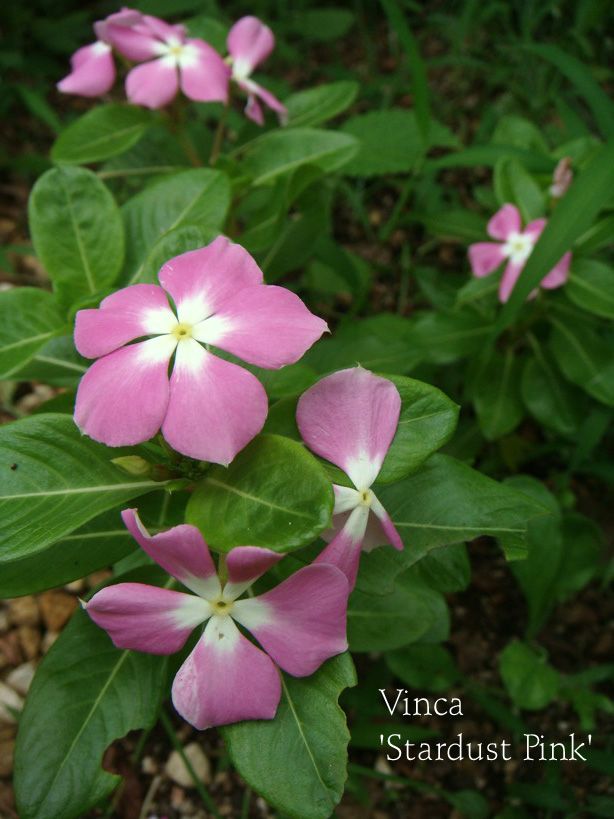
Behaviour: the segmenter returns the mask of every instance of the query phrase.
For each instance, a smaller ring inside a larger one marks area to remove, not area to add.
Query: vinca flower
[[[173,100],[179,89],[190,99],[203,102],[214,101],[226,102],[228,97],[229,69],[215,49],[201,39],[187,37],[185,27],[181,25],[171,25],[160,19],[149,15],[139,15],[139,19],[128,26],[123,21],[107,20],[104,25],[106,40],[121,54],[128,59],[143,64],[131,69],[126,78],[126,93],[131,103],[154,109],[161,108]]]
[[[109,26],[118,27],[129,27],[138,23],[142,17],[140,12],[130,9],[124,9],[109,16],[105,20],[97,22],[94,26],[97,37],[97,42],[78,49],[71,58],[71,73],[57,84],[58,89],[64,93],[75,94],[87,97],[94,97],[102,95],[108,92],[114,84],[116,73],[112,52],[112,47],[109,42],[108,31]]]
[[[348,475],[355,488],[334,484],[335,502],[333,513],[334,530],[332,540],[315,561],[339,566],[346,575],[351,586],[355,584],[361,550],[368,551],[380,545],[390,544],[401,551],[403,543],[390,517],[371,488],[379,473],[397,428],[401,404],[399,393],[392,381],[374,375],[360,366],[336,372],[322,379],[304,393],[298,402],[297,423],[303,440],[312,451],[339,467]]]
[[[523,268],[546,224],[546,219],[538,219],[531,222],[522,230],[521,217],[517,208],[511,204],[506,204],[488,222],[487,231],[491,238],[498,239],[498,243],[488,242],[476,243],[469,246],[468,253],[473,275],[480,278],[491,274],[503,261],[507,262],[499,287],[499,299],[503,304],[508,300]],[[562,286],[567,280],[571,257],[571,252],[567,252],[549,273],[542,279],[540,286],[547,289],[552,289]]]
[[[75,423],[88,436],[110,446],[134,445],[148,440],[160,430],[174,450],[196,459],[226,464],[262,429],[268,411],[267,396],[259,380],[247,370],[208,351],[211,344],[251,364],[273,370],[297,361],[328,327],[324,321],[312,314],[295,294],[283,288],[263,284],[263,273],[246,250],[221,235],[206,247],[177,256],[164,264],[159,274],[160,285],[135,284],[106,297],[97,309],[83,309],[76,315],[75,346],[84,357],[97,359],[81,380],[76,398]]]
[[[234,548],[227,554],[227,583],[219,580],[209,550],[198,529],[184,524],[150,537],[133,509],[121,513],[126,526],[146,553],[194,594],[136,583],[121,583],[103,588],[84,606],[93,620],[108,632],[116,647],[156,654],[171,654],[180,650],[193,630],[206,624],[194,648],[177,673],[172,686],[172,701],[180,715],[198,729],[252,719],[273,719],[282,693],[278,666],[292,676],[301,677],[313,674],[325,660],[346,650],[346,614],[348,583],[341,570],[326,564],[302,568],[272,590],[255,597],[239,599],[261,575],[284,556],[268,549],[248,546]],[[247,629],[260,644],[262,650],[242,634],[236,623]]]
[[[250,78],[255,68],[269,56],[275,45],[275,39],[272,30],[255,17],[247,16],[238,20],[230,30],[227,41],[227,45],[231,60],[232,78],[249,97],[245,110],[246,116],[261,126],[265,123],[260,101],[277,113],[281,122],[285,121],[287,113],[285,106],[272,94]]]

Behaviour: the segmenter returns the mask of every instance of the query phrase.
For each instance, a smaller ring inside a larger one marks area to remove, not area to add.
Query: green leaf
[[[412,565],[432,548],[485,535],[504,539],[509,547],[525,548],[528,520],[545,512],[542,507],[519,493],[493,480],[448,456],[435,454],[414,474],[395,484],[378,488],[377,495],[391,517],[406,546],[404,553],[400,553],[406,566]]]
[[[282,698],[274,720],[243,722],[223,728],[222,732],[233,764],[243,779],[275,808],[296,819],[328,819],[342,796],[346,779],[347,745],[350,737],[344,714],[337,702],[342,689],[356,684],[356,676],[349,653],[330,659],[310,678],[296,678],[282,674]]]
[[[55,163],[86,164],[103,160],[121,153],[131,147],[141,138],[151,121],[151,112],[138,107],[120,104],[96,106],[63,130],[51,149],[51,158]]]
[[[15,374],[15,378],[23,381],[32,380],[63,387],[76,387],[80,379],[85,373],[91,363],[77,354],[72,336],[59,336],[48,341],[41,349],[36,352],[31,360]]]
[[[333,83],[323,84],[313,88],[293,94],[284,100],[288,113],[289,120],[288,127],[301,127],[318,125],[334,117],[352,105],[357,95],[359,88],[358,83],[353,81],[339,81]]]
[[[313,540],[329,525],[333,503],[332,486],[320,464],[300,443],[275,435],[260,435],[245,448],[228,467],[214,467],[198,485],[187,506],[186,520],[199,528],[208,544],[219,551],[226,552],[235,546],[248,544],[268,548],[278,552],[286,552],[303,546]]]
[[[343,126],[343,132],[359,140],[361,151],[344,167],[344,172],[350,175],[370,177],[374,175],[409,172],[423,156],[426,144],[421,134],[414,114],[409,111],[398,109],[374,111],[351,118]]]
[[[102,755],[111,742],[132,730],[149,727],[154,723],[166,683],[167,658],[117,649],[106,634],[83,611],[78,611],[39,666],[20,720],[15,756],[15,789],[21,819],[74,819],[83,816],[117,785],[121,778],[102,769]]]
[[[582,99],[588,104],[599,127],[604,137],[608,138],[614,135],[614,104],[609,96],[594,80],[584,64],[567,52],[552,45],[532,44],[522,46],[527,50],[549,61],[573,83]]]
[[[45,343],[61,332],[64,322],[54,298],[51,294],[38,288],[20,287],[0,293],[0,378],[6,379],[18,371],[42,348]]]
[[[546,349],[535,340],[532,345],[535,356],[526,360],[521,379],[521,389],[523,401],[531,414],[543,425],[568,438],[576,434],[581,421],[584,405],[582,394],[561,378],[557,369]]]
[[[351,650],[356,652],[391,650],[418,640],[434,628],[442,633],[439,639],[447,639],[449,626],[449,616],[447,606],[442,594],[430,588],[423,582],[408,573],[397,579],[393,592],[385,595],[374,595],[365,593],[356,588],[350,598],[348,609],[348,638]]]
[[[402,682],[410,687],[439,693],[447,690],[458,680],[459,674],[452,656],[445,647],[435,644],[418,644],[408,645],[390,652],[385,655],[387,665]]]
[[[612,355],[612,338],[603,337],[592,328],[584,324],[567,322],[551,317],[553,329],[549,342],[550,348],[564,376],[582,388],[590,395],[609,406],[614,406],[614,359]]]
[[[519,208],[525,223],[544,215],[545,205],[545,197],[540,187],[531,176],[516,159],[502,158],[496,163],[494,181],[496,194],[500,205],[508,203],[515,203]]]
[[[600,150],[589,164],[576,177],[566,194],[558,203],[528,260],[507,302],[501,310],[494,333],[495,337],[512,323],[523,308],[526,299],[564,254],[572,248],[574,241],[584,233],[604,204],[609,201],[614,183],[614,139]]]
[[[29,221],[34,247],[52,282],[59,301],[66,307],[88,296],[96,294],[113,284],[121,268],[124,256],[124,236],[119,211],[111,194],[102,182],[89,170],[70,167],[50,169],[36,183],[29,199]]]
[[[269,184],[282,175],[288,174],[303,165],[313,165],[327,172],[331,172],[345,165],[358,150],[359,144],[352,136],[338,132],[307,128],[291,128],[293,129],[271,131],[241,148],[244,154],[241,170],[251,177],[253,186]]]
[[[127,240],[127,255],[124,274],[127,283],[133,283],[140,280],[153,247],[162,237],[179,228],[187,225],[194,226],[208,233],[215,231],[222,232],[230,203],[231,193],[228,177],[220,171],[208,169],[190,169],[164,178],[152,184],[127,202],[122,209]]]
[[[580,258],[573,258],[571,263],[570,276],[565,288],[566,295],[578,306],[598,316],[614,320],[614,271],[611,266],[595,260]]]
[[[411,337],[415,345],[422,353],[424,359],[437,364],[451,363],[465,356],[474,354],[483,349],[485,340],[492,331],[492,326],[480,313],[468,308],[452,312],[432,312],[419,314],[413,322]]]
[[[158,274],[164,263],[170,259],[189,251],[199,249],[210,243],[220,233],[217,228],[209,229],[198,227],[194,225],[185,225],[165,233],[153,246],[145,258],[139,269],[138,281],[148,283],[158,283]]]
[[[473,401],[483,435],[489,440],[495,440],[511,432],[524,417],[524,409],[520,392],[520,374],[522,366],[521,361],[516,358],[513,350],[507,350],[503,355],[494,350],[485,365],[481,367],[472,384]]]
[[[354,14],[346,8],[328,7],[330,8],[316,8],[295,12],[287,21],[288,28],[297,35],[308,40],[324,42],[332,41],[344,36],[354,24]]]
[[[165,484],[143,479],[132,479],[109,461],[113,455],[109,449],[82,436],[69,416],[58,414],[32,416],[0,427],[0,447],[6,467],[0,471],[0,565],[26,560],[107,510],[154,489],[160,489]]]
[[[523,709],[532,710],[538,710],[547,706],[557,696],[559,685],[559,676],[557,671],[547,664],[546,657],[526,644],[519,641],[513,641],[506,646],[499,659],[499,670],[506,689],[516,706]]]
[[[494,167],[500,158],[517,158],[527,170],[548,174],[552,173],[556,163],[554,159],[540,152],[523,150],[512,145],[500,145],[490,144],[475,146],[454,152],[439,158],[428,160],[426,168],[436,170],[460,167],[474,167],[479,166]]]
[[[377,479],[377,483],[389,483],[400,479],[418,467],[431,455],[452,437],[457,424],[459,407],[438,389],[420,381],[401,376],[385,375],[398,389],[402,403],[398,427]]]

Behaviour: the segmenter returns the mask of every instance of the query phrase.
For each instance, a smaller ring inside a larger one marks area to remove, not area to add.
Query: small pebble
[[[39,624],[39,610],[34,596],[23,596],[25,597],[16,598],[8,601],[10,622],[16,625],[20,625],[33,626]]]
[[[5,682],[19,694],[25,697],[28,691],[36,670],[34,662],[30,661],[19,666],[11,671],[6,678]]]
[[[184,747],[184,752],[199,780],[207,785],[211,780],[211,766],[208,758],[204,753],[201,747],[196,743],[191,743]],[[194,787],[194,783],[191,775],[184,763],[178,751],[174,750],[169,757],[165,767],[165,772],[170,779],[179,785],[186,787]]]
[[[15,711],[19,712],[23,707],[23,700],[16,691],[3,682],[0,682],[0,723],[6,723],[10,724],[16,722],[16,718],[13,712]]]

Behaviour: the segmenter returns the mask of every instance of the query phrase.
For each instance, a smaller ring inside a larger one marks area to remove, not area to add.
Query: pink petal
[[[169,398],[168,364],[176,344],[175,338],[168,336],[163,336],[122,348],[98,360],[90,367],[81,380],[77,393],[74,419],[80,430],[95,440],[111,446],[122,446],[138,444],[151,438],[159,430],[165,415]]]
[[[272,590],[256,598],[240,600],[234,603],[232,616],[253,634],[266,651],[281,668],[294,676],[307,676],[315,672],[324,661],[347,650],[346,627],[347,600],[349,589],[347,580],[342,571],[331,565],[310,565],[298,571]]]
[[[317,454],[343,469],[358,489],[367,489],[377,477],[397,428],[401,404],[401,400],[397,389],[391,381],[374,375],[360,366],[336,372],[322,379],[303,394],[299,400],[297,410],[297,423],[304,441]]]
[[[390,517],[379,500],[374,498],[371,504],[371,510],[381,525],[385,537],[384,541],[380,545],[384,545],[388,543],[398,550],[403,550],[404,546],[403,542]]]
[[[158,534],[151,536],[140,520],[136,509],[127,509],[121,513],[124,523],[134,538],[148,555],[170,574],[197,594],[206,599],[214,598],[220,594],[221,588],[210,552],[200,532],[196,527],[186,524],[179,525]]]
[[[546,289],[554,289],[561,286],[567,282],[572,255],[571,252],[567,252],[549,273],[544,278],[541,282],[540,286]]]
[[[287,109],[274,95],[261,85],[253,83],[255,93],[270,109],[277,113],[281,123],[284,124],[287,120]]]
[[[113,85],[115,80],[115,66],[110,46],[101,41],[77,50],[71,59],[72,71],[56,85],[62,93],[76,94],[87,97],[95,97],[107,93]]]
[[[152,109],[158,109],[170,103],[176,95],[179,87],[178,72],[174,63],[164,58],[156,59],[133,68],[126,77],[126,93],[129,100],[134,104],[143,106]]]
[[[256,580],[270,568],[285,556],[265,548],[250,546],[233,548],[228,554],[226,560],[229,581],[224,588],[224,595],[233,599],[237,597],[253,584]]]
[[[213,344],[254,365],[271,369],[276,369],[299,360],[306,351],[328,328],[326,322],[312,314],[297,295],[282,287],[262,285],[244,287],[221,304],[214,318],[201,323],[194,328],[194,337],[203,342]]]
[[[237,21],[230,30],[227,40],[228,50],[233,59],[237,73],[246,76],[250,74],[254,68],[268,57],[275,45],[275,39],[271,29],[254,16],[245,16]]]
[[[185,40],[186,30],[185,26],[178,24],[170,24],[160,18],[150,15],[143,15],[142,20],[142,24],[143,30],[147,30],[160,41],[169,42],[177,41],[182,44]]]
[[[487,242],[485,243],[476,243],[469,246],[468,251],[469,260],[473,275],[480,278],[488,275],[494,271],[501,263],[505,258],[501,244]]]
[[[540,218],[528,223],[523,232],[523,235],[528,235],[532,238],[534,245],[543,231],[547,223],[547,219]]]
[[[186,41],[197,50],[197,59],[180,60],[180,82],[183,93],[192,100],[205,102],[214,101],[227,102],[230,73],[230,69],[215,50],[202,40],[191,39]]]
[[[138,19],[129,23],[130,17],[123,20],[116,19],[123,12],[120,12],[95,25],[95,29],[99,37],[113,46],[118,52],[131,61],[139,62],[150,60],[158,55],[158,41],[151,31],[146,27],[138,24]]]
[[[164,437],[175,450],[192,458],[227,465],[263,427],[268,409],[266,392],[256,377],[241,367],[221,359],[206,351],[193,338],[179,342],[170,387],[170,398],[162,429]]]
[[[349,584],[350,591],[354,587],[358,572],[361,550],[370,517],[368,507],[361,505],[353,510],[347,517],[342,527],[337,532],[328,545],[315,559],[314,564],[323,564],[335,566],[344,574]],[[340,524],[339,519],[334,524]]]
[[[88,358],[100,357],[137,338],[144,336],[171,332],[177,321],[171,310],[164,290],[158,286],[149,284],[137,284],[120,290],[104,299],[97,309],[87,309],[78,311],[76,315],[74,338],[75,344],[80,354]]]
[[[511,233],[519,233],[521,230],[521,218],[520,213],[516,206],[509,204],[504,204],[500,210],[489,220],[487,227],[487,232],[493,238],[505,241]]]
[[[181,649],[193,629],[211,615],[208,603],[193,595],[137,583],[121,583],[103,588],[85,605],[86,611],[97,624],[108,632],[116,647],[157,654],[171,654]]]
[[[184,253],[166,262],[159,273],[160,284],[171,296],[177,308],[180,321],[194,324],[206,318],[216,311],[221,303],[245,287],[262,283],[263,277],[262,272],[254,260],[246,250],[223,236],[219,236],[207,246],[201,249]]]
[[[262,108],[254,93],[248,93],[248,99],[244,111],[246,117],[260,126],[263,126],[265,121]]]
[[[509,262],[505,269],[504,273],[501,279],[499,287],[499,300],[503,303],[507,302],[524,266]]]
[[[213,616],[196,646],[178,671],[172,686],[172,698],[174,706],[181,716],[199,730],[249,719],[273,719],[281,696],[281,686],[279,674],[270,658],[242,635],[230,617]]]

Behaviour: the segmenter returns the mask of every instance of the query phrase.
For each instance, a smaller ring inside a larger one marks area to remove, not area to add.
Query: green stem
[[[215,133],[211,152],[209,160],[209,165],[214,166],[220,154],[223,143],[227,116],[230,106],[230,97],[223,110],[217,125]]]
[[[176,734],[170,719],[163,708],[160,712],[160,721],[170,740],[175,749],[179,754],[194,783],[195,788],[199,794],[204,804],[213,816],[217,819],[222,819],[221,815],[217,809],[215,804],[205,788],[202,782],[198,777],[184,751],[183,747]]]

